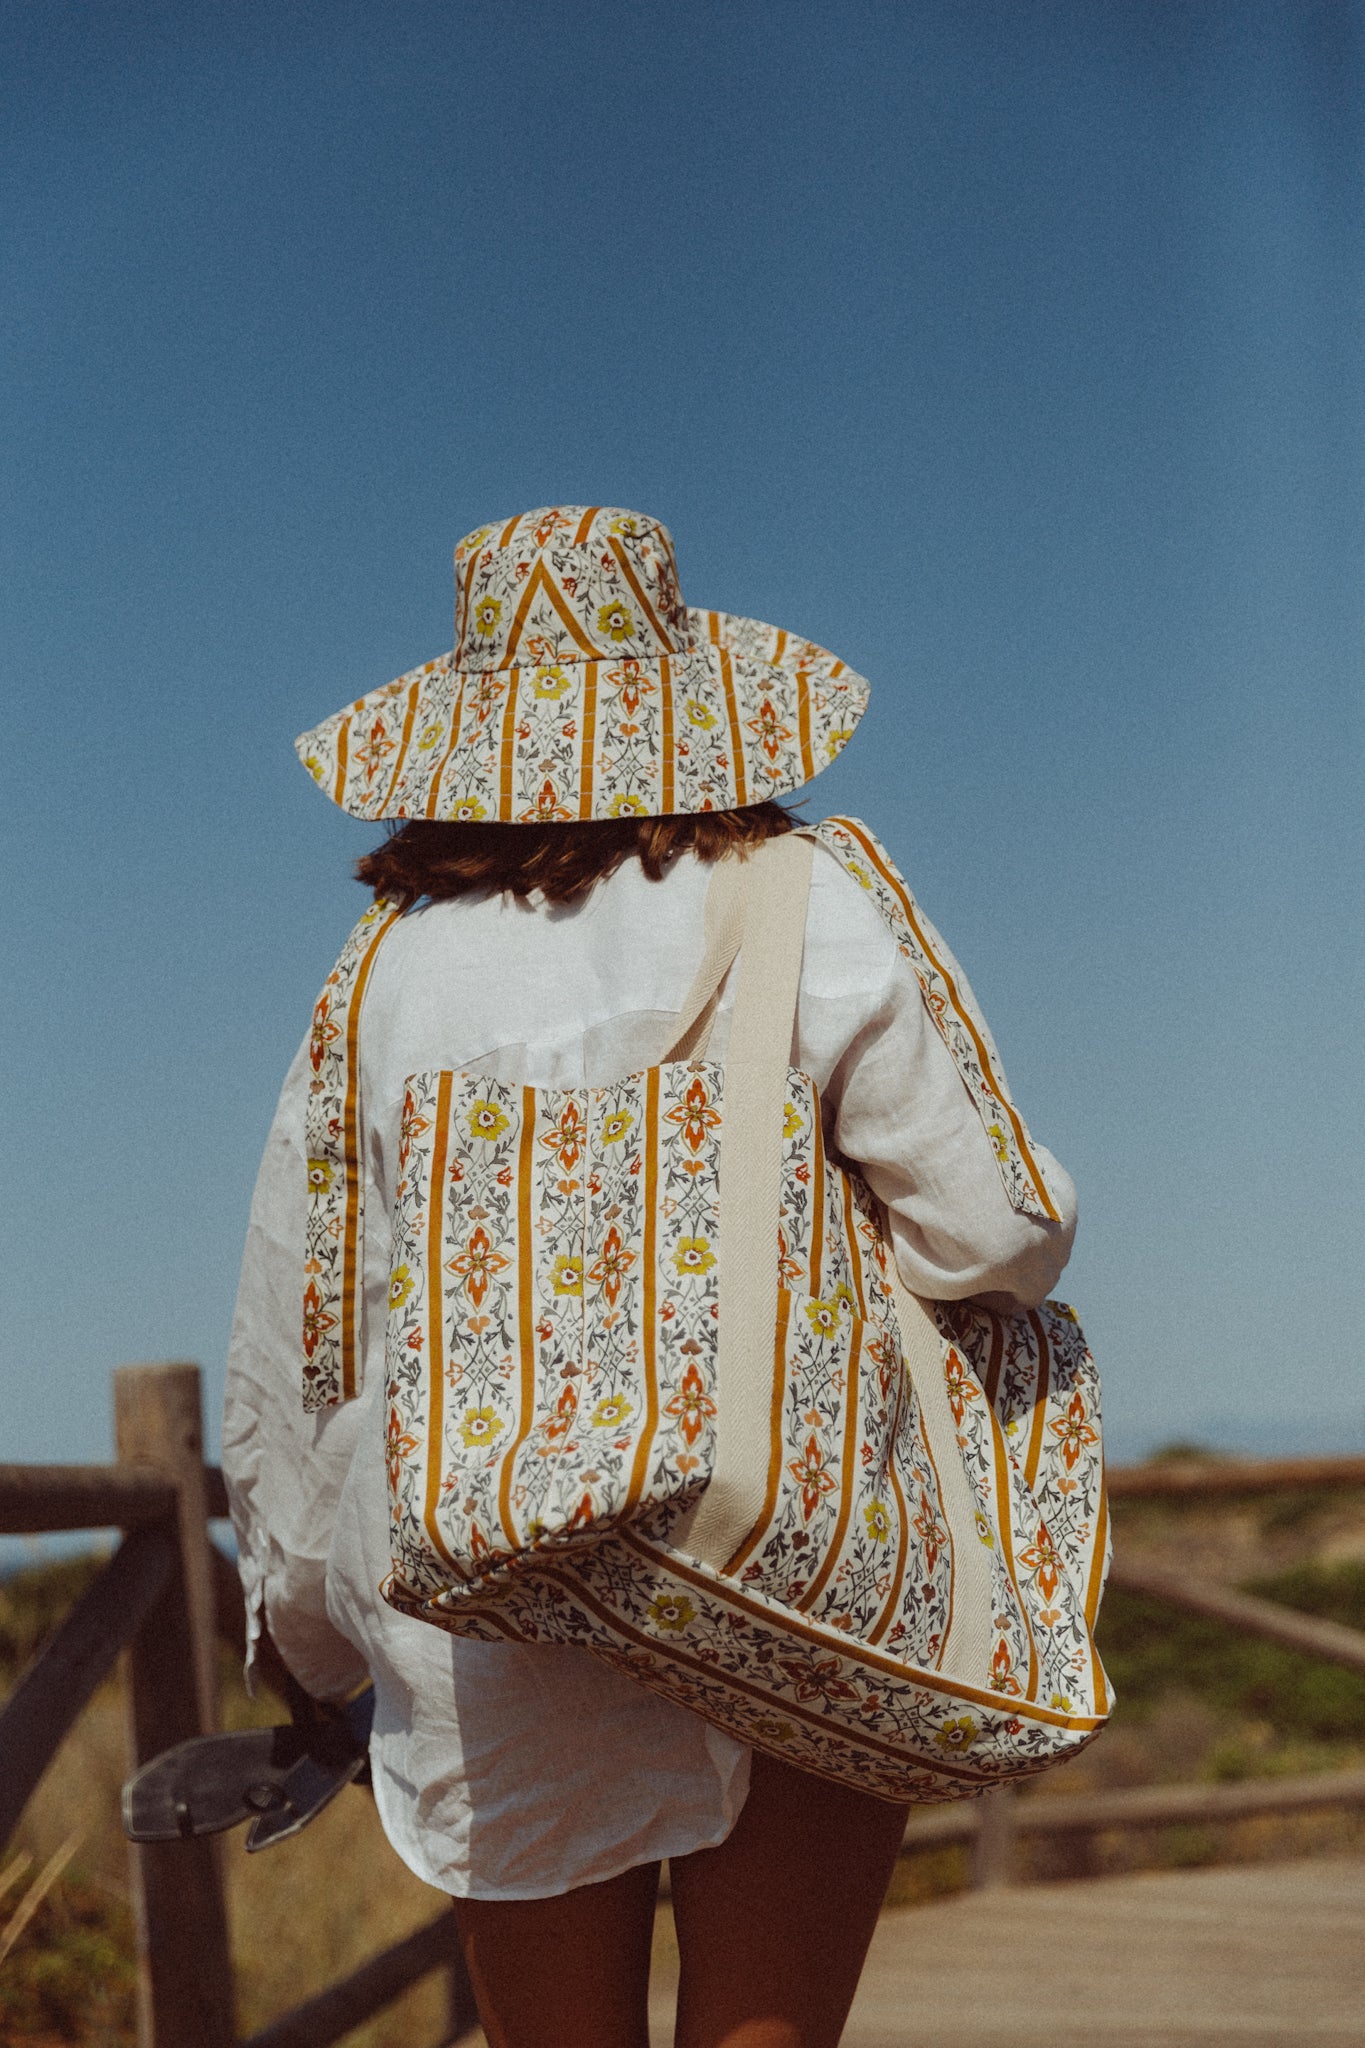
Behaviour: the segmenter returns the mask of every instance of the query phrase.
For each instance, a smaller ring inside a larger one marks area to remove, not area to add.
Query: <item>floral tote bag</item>
[[[872,834],[854,820],[833,820],[716,866],[708,897],[705,953],[664,1059],[605,1088],[550,1091],[444,1069],[410,1076],[404,1103],[386,1350],[386,1415],[393,1567],[381,1590],[400,1611],[479,1639],[579,1643],[754,1745],[893,1800],[962,1798],[1070,1755],[1103,1725],[1111,1700],[1092,1636],[1108,1553],[1095,1370],[1074,1313],[1059,1303],[1017,1316],[915,1299],[899,1280],[885,1216],[852,1163],[827,1156],[817,1088],[789,1063],[814,838],[869,892],[917,974],[926,1004],[983,1116],[1011,1202],[1029,1214],[1057,1213],[967,984]],[[378,905],[352,936],[314,1016],[313,1223],[305,1291],[305,1401],[316,1407],[354,1393],[358,1375],[359,1120],[355,1049],[365,975],[393,913]],[[733,964],[739,979],[724,1065],[706,1057],[718,989]]]

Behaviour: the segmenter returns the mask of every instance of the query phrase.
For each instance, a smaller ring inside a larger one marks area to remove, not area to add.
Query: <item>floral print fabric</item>
[[[830,763],[850,738],[867,702],[868,684],[825,649],[758,621],[683,605],[670,535],[644,515],[603,508],[545,508],[465,537],[456,550],[456,647],[353,703],[298,739],[295,749],[312,776],[347,812],[362,817],[521,822],[659,815],[727,808],[790,794]]]
[[[685,1515],[710,1476],[717,1427],[716,1342],[727,1264],[766,1253],[721,1242],[717,1193],[726,1114],[723,1068],[677,1061],[593,1090],[516,1088],[469,1072],[411,1075],[402,1115],[384,1387],[394,1566],[383,1592],[397,1609],[483,1641],[576,1642],[749,1742],[892,1798],[955,1799],[1069,1754],[1100,1727],[1110,1702],[1090,1635],[1107,1557],[1096,1374],[1073,1314],[1057,1304],[1013,1318],[958,1304],[938,1309],[937,1406],[953,1418],[945,1431],[909,1370],[884,1217],[855,1170],[825,1156],[819,1090],[795,1068],[786,1074],[781,1203],[771,1246],[780,1284],[767,1496],[760,1521],[720,1572],[688,1554]],[[992,1626],[980,1668],[953,1662],[959,1547],[987,1553]],[[354,936],[325,994],[332,1046],[355,1047],[347,997],[356,999],[382,914]],[[311,1239],[348,1235],[345,1176],[332,1170]],[[940,1473],[954,1459],[974,1503],[971,1525],[951,1526]],[[924,994],[963,987],[939,941]],[[814,836],[841,832],[867,856],[871,836],[854,821],[827,821]]]
[[[381,901],[365,911],[348,940],[315,1005],[308,1043],[310,1074],[307,1124],[309,1201],[302,1314],[303,1386],[305,1408],[320,1409],[353,1397],[359,1390],[363,1349],[363,1291],[360,1280],[365,1178],[361,1167],[357,1035],[366,982],[376,946],[396,921],[397,910]]]

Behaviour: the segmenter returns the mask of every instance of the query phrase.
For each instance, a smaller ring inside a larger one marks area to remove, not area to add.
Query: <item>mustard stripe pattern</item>
[[[295,748],[312,777],[345,810],[360,817],[519,822],[701,812],[782,797],[801,787],[840,753],[865,710],[870,686],[825,648],[756,619],[687,607],[681,600],[671,538],[656,521],[612,508],[551,507],[467,536],[456,550],[456,645],[450,652],[366,693],[298,739]]]

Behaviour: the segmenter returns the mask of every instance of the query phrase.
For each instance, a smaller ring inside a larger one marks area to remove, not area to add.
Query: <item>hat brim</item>
[[[645,659],[562,661],[503,669],[461,670],[449,653],[362,697],[298,738],[295,751],[318,785],[347,813],[362,818],[523,823],[669,815],[732,808],[793,794],[840,754],[866,708],[870,685],[826,650],[758,620],[691,609],[694,649]]]

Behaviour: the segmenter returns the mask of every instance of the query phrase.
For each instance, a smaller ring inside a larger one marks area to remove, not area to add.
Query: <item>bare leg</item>
[[[660,1866],[648,1863],[611,1879],[551,1898],[522,1901],[455,1899],[453,1903],[482,2023],[491,2048],[648,2048],[647,1999],[652,1930]]]
[[[681,1975],[675,2048],[837,2048],[901,1840],[908,1810],[800,1771],[756,1751],[748,1800],[726,1842],[670,1863]]]

